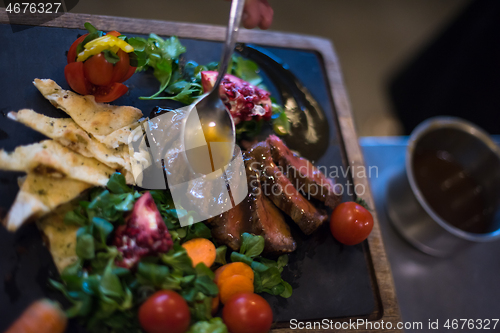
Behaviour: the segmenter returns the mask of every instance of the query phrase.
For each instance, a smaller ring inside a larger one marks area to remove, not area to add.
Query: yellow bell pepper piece
[[[77,61],[84,61],[91,56],[96,55],[100,53],[105,50],[110,50],[116,53],[120,49],[127,53],[133,52],[134,48],[123,40],[115,36],[111,35],[105,35],[91,41],[84,45],[84,50],[78,54]]]

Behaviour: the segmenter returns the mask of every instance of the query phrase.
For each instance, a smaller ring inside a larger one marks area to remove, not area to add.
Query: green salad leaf
[[[249,139],[253,138],[262,132],[262,129],[264,124],[264,120],[257,121],[252,119],[247,121],[241,122],[237,125],[236,126],[236,137],[238,141],[242,139]]]
[[[92,221],[93,225],[94,236],[101,241],[102,245],[106,246],[106,241],[108,236],[113,230],[114,229],[113,225],[104,219],[102,218],[97,217],[93,217]]]
[[[121,255],[115,246],[109,245],[108,241],[114,229],[124,221],[124,216],[132,207],[141,194],[126,185],[122,175],[116,174],[110,178],[107,188],[94,188],[88,195],[88,201],[81,201],[77,207],[65,215],[65,223],[79,226],[77,233],[76,253],[79,258],[61,273],[61,282],[50,279],[50,284],[64,295],[73,304],[66,311],[69,318],[78,318],[87,330],[94,332],[140,332],[140,325],[137,318],[137,310],[142,303],[157,290],[168,289],[176,290],[187,302],[193,322],[192,332],[227,332],[225,325],[218,319],[213,319],[211,313],[212,298],[218,296],[219,290],[214,281],[214,272],[202,262],[194,267],[191,259],[181,244],[186,241],[198,237],[211,238],[210,229],[201,222],[181,228],[177,214],[191,214],[182,210],[176,210],[169,191],[150,191],[153,198],[162,216],[172,235],[176,235],[173,248],[168,252],[158,256],[142,258],[134,271],[116,265],[116,261]],[[231,252],[229,256],[233,262],[240,261],[249,265],[254,273],[254,288],[257,293],[264,292],[290,298],[293,288],[281,278],[281,273],[288,262],[288,258],[285,254],[274,260],[267,259],[261,256],[264,249],[264,238],[260,236],[244,233],[240,250]],[[221,246],[216,249],[216,261],[220,264],[226,264],[227,246]]]
[[[76,52],[77,55],[83,51],[84,49],[84,45],[93,40],[103,36],[105,32],[97,30],[93,25],[88,22],[87,21],[84,25],[85,29],[88,31],[88,35],[84,38],[82,42],[77,45]]]
[[[258,86],[262,84],[262,77],[258,74],[260,70],[258,66],[254,61],[233,55],[232,58],[232,62],[230,68],[230,73],[252,84],[253,85]],[[264,86],[260,86],[261,88]]]
[[[261,236],[255,236],[248,233],[243,233],[241,237],[242,239],[242,243],[239,252],[251,258],[253,258],[261,254],[264,249],[264,243],[265,245],[264,238]]]
[[[95,251],[94,238],[91,234],[87,233],[86,229],[81,228],[82,232],[78,235],[77,236],[76,249],[76,253],[80,259],[93,259],[95,255]]]
[[[217,317],[218,318],[213,318],[208,321],[200,321],[191,326],[187,333],[228,333],[227,326],[223,323],[222,319]]]
[[[264,248],[264,237],[247,233],[242,233],[242,243],[239,252],[233,251],[230,256],[232,262],[242,262],[250,266],[254,272],[254,290],[256,293],[265,292],[274,295],[279,295],[285,298],[291,297],[292,292],[292,288],[287,282],[282,279],[281,274],[284,268],[288,263],[288,257],[286,254],[278,257],[277,261],[271,260],[260,256]]]
[[[272,116],[271,116],[273,128],[274,132],[279,135],[285,135],[290,133],[291,127],[290,122],[285,112],[281,106],[275,103],[272,103]]]
[[[114,65],[115,64],[120,61],[120,59],[118,55],[114,52],[110,50],[105,50],[101,52],[103,53],[106,60],[110,63]]]
[[[127,42],[134,47],[134,62],[137,61],[137,71],[152,69],[154,75],[158,80],[160,84],[159,90],[154,94],[148,97],[140,97],[140,99],[151,100],[174,100],[186,104],[191,104],[204,93],[201,81],[201,72],[209,70],[213,71],[218,69],[218,62],[213,62],[203,66],[193,61],[188,61],[181,67],[180,56],[187,50],[174,35],[166,40],[152,33],[148,39],[137,37],[128,38]],[[233,55],[227,72],[261,88],[267,90],[263,83],[258,65],[253,61],[239,56]],[[279,135],[284,135],[290,133],[290,123],[283,109],[279,105],[272,103],[272,128]],[[250,139],[261,133],[264,121],[249,120],[236,125],[237,140]]]
[[[133,189],[126,185],[126,181],[124,176],[120,173],[114,173],[110,178],[107,183],[107,187],[111,193],[115,194],[134,193]]]
[[[186,228],[186,235],[183,239],[183,242],[196,238],[205,238],[210,239],[211,237],[211,232],[209,228],[203,223],[196,223]]]
[[[216,256],[215,263],[219,264],[224,265],[227,263],[226,256],[227,251],[227,247],[228,246],[224,245],[216,248]]]
[[[84,25],[85,29],[90,33],[93,33],[98,31],[97,28],[94,27],[91,23],[87,22],[85,22]]]
[[[169,276],[170,270],[167,266],[144,262],[140,262],[138,265],[136,277],[138,282],[143,285],[150,285],[156,288],[161,288],[167,277]]]
[[[87,218],[83,216],[82,211],[82,209],[76,209],[74,210],[69,212],[65,215],[64,219],[64,223],[70,225],[74,225],[83,226],[87,224]],[[80,208],[82,207],[77,207]]]
[[[177,244],[176,244],[172,250],[165,254],[161,255],[161,261],[172,268],[182,271],[187,274],[194,274],[195,270],[193,267],[192,261],[183,247]]]
[[[172,81],[172,78],[180,75],[179,60],[180,55],[186,52],[186,48],[182,45],[177,37],[173,36],[167,39],[164,39],[155,34],[150,34],[148,39],[137,37],[128,38],[127,42],[134,47],[134,52],[137,57],[137,71],[143,71],[149,68],[153,69],[153,73],[160,83],[159,90],[154,94],[148,97],[140,97],[140,99],[158,99],[158,97],[169,85]]]
[[[115,262],[121,255],[115,246],[109,245],[108,240],[114,229],[124,221],[124,215],[133,208],[134,204],[141,194],[127,185],[123,176],[117,173],[110,178],[106,188],[96,188],[91,190],[86,201],[81,201],[76,208],[65,215],[65,223],[76,225],[80,227],[77,232],[76,252],[78,260],[65,268],[61,275],[61,282],[50,279],[50,284],[59,291],[71,302],[72,306],[66,311],[69,317],[79,319],[89,332],[137,332],[141,331],[137,316],[137,310],[144,300],[157,290],[166,289],[174,289],[187,301],[194,322],[204,322],[207,329],[221,329],[217,322],[211,322],[211,299],[218,294],[218,288],[213,281],[214,273],[202,263],[193,268],[191,259],[180,243],[198,237],[211,238],[210,230],[201,222],[185,227],[180,227],[175,207],[168,191],[150,191],[166,225],[172,226],[172,232],[178,235],[173,248],[167,253],[154,257],[145,257],[140,260],[135,271],[116,266]],[[181,210],[179,214],[190,214]]]

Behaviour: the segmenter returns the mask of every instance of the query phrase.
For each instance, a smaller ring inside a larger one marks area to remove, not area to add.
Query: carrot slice
[[[234,275],[229,277],[223,281],[219,288],[220,301],[224,304],[233,296],[239,293],[244,292],[249,292],[254,293],[254,288],[253,283],[248,277],[241,275]]]
[[[246,264],[241,262],[230,263],[225,265],[221,267],[215,271],[215,275],[214,282],[220,287],[224,280],[232,276],[237,275],[241,275],[247,277],[253,284],[254,278],[254,274],[252,268]]]
[[[211,311],[212,316],[215,316],[218,311],[219,307],[219,301],[220,303],[219,296],[218,294],[217,296],[212,298]]]
[[[22,314],[4,333],[62,333],[65,331],[67,323],[67,317],[57,304],[45,299],[36,301],[29,306]]]
[[[216,269],[214,273],[214,281],[217,285],[218,283],[219,277],[222,273],[227,267],[230,264],[226,264]]]
[[[194,268],[198,264],[202,262],[208,267],[212,266],[215,261],[216,257],[216,249],[214,244],[210,240],[203,238],[195,238],[184,243],[182,246],[187,252],[193,263]]]

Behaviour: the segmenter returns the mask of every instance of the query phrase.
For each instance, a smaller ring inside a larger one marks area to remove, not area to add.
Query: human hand
[[[261,29],[267,29],[271,26],[274,12],[267,0],[246,0],[242,19],[243,26],[248,29],[252,29],[258,26]]]

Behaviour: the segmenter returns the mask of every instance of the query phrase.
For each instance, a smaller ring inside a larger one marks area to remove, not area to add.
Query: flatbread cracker
[[[108,147],[113,149],[118,147],[121,145],[129,145],[130,136],[134,131],[141,123],[137,122],[136,123],[130,124],[122,128],[115,131],[108,135],[98,135],[94,136],[97,140],[104,144]]]
[[[76,234],[80,226],[72,225],[68,225],[64,223],[64,217],[67,212],[71,211],[75,206],[69,203],[59,207],[54,211],[46,215],[36,222],[38,227],[44,236],[45,242],[52,256],[59,273],[62,273],[66,267],[76,262],[78,259],[76,252]]]
[[[56,178],[32,173],[28,173],[23,182],[12,206],[8,214],[4,220],[4,224],[9,231],[14,231],[27,221],[31,219],[35,219],[48,213],[60,205],[70,201],[77,197],[81,193],[93,185],[68,178]]]
[[[9,112],[8,117],[25,125],[39,132],[86,157],[92,157],[114,169],[123,169],[130,170],[130,163],[124,160],[122,149],[111,149],[107,147],[88,134],[70,118],[52,118],[35,112],[29,109],[23,109],[17,112]]]
[[[8,153],[0,149],[0,170],[32,172],[43,175],[48,175],[61,178],[66,177],[95,185],[106,186],[110,176],[116,171],[93,158],[85,157],[71,150],[52,140],[46,140],[41,142],[25,146],[19,146],[12,152]]]
[[[48,100],[56,107],[64,111],[81,127],[87,132],[95,136],[106,136],[126,126],[134,123],[142,117],[142,113],[139,109],[129,106],[118,106],[100,103],[96,103],[94,96],[90,95],[86,96],[82,96],[67,90],[64,90],[52,80],[48,79],[35,79],[33,83],[42,94]]]

